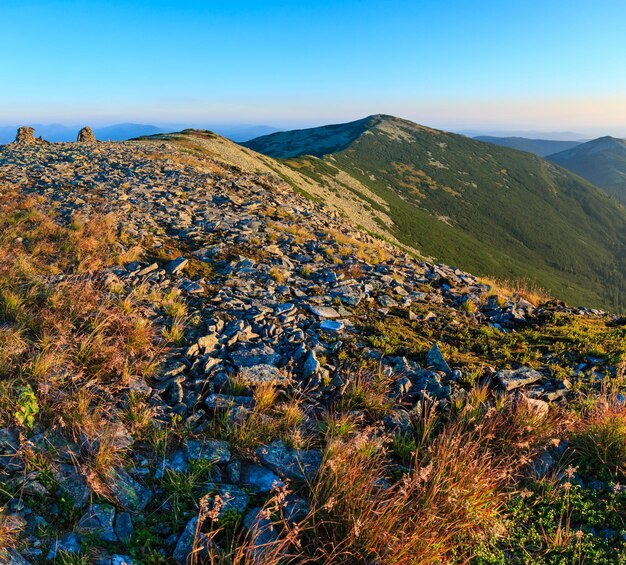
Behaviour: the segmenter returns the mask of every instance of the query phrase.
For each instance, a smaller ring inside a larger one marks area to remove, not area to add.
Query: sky
[[[283,128],[311,126],[357,119],[373,113],[391,114],[442,129],[490,131],[528,130],[626,136],[626,1],[620,0],[212,0],[0,0],[0,124],[52,123],[101,125],[125,121],[160,125],[224,123],[265,124]]]

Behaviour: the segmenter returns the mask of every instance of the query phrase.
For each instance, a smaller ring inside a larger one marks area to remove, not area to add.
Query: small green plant
[[[19,395],[17,403],[17,410],[15,413],[15,420],[21,425],[30,429],[34,428],[36,414],[39,412],[39,407],[36,396],[30,385],[19,388]]]

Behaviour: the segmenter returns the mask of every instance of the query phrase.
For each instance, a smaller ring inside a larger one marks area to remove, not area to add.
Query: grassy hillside
[[[549,160],[573,172],[603,189],[609,194],[615,197],[623,203],[626,203],[626,140],[614,138],[607,136],[590,141],[571,149],[548,156]]]
[[[402,242],[444,262],[455,264],[474,273],[505,278],[526,278],[565,300],[585,305],[622,310],[626,307],[626,210],[587,182],[538,157],[503,147],[489,145],[458,135],[431,129],[389,116],[373,116],[351,124],[276,134],[252,140],[245,146],[273,157],[284,158],[283,163],[320,183],[348,175],[376,195],[376,201],[353,190],[354,197],[364,199],[374,208],[385,208],[394,223],[388,230]],[[341,143],[326,143],[323,133],[340,133]]]
[[[539,139],[531,139],[520,137],[506,137],[484,136],[477,136],[473,139],[480,141],[532,153],[541,157],[570,149],[580,145],[580,142],[574,141],[549,140]]]

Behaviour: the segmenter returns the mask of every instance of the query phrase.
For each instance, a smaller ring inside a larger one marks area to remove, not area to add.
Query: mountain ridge
[[[349,187],[345,189],[345,199],[360,199],[376,210],[384,210],[394,224],[387,231],[402,242],[424,254],[478,273],[508,278],[527,278],[569,300],[603,304],[602,293],[612,293],[611,301],[622,301],[610,290],[605,290],[603,279],[613,281],[618,289],[624,289],[624,233],[625,211],[598,188],[550,162],[533,155],[420,125],[384,114],[376,114],[353,122],[268,135],[241,144],[246,147],[278,159],[282,163],[322,184],[348,176],[376,195],[376,201]]]
[[[604,136],[587,142],[565,151],[553,154],[545,158],[567,169],[606,191],[610,195],[616,198],[626,205],[626,140],[610,136]]]
[[[570,149],[579,145],[583,141],[566,141],[543,139],[533,139],[516,136],[505,137],[487,136],[475,136],[473,139],[480,141],[494,144],[532,153],[541,157],[545,157],[551,154]]]

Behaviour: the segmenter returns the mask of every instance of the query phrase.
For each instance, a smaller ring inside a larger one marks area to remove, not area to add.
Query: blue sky
[[[389,113],[441,128],[569,130],[626,135],[626,3],[622,0],[431,0],[317,0],[301,1],[203,0],[1,0],[0,7],[0,123],[10,124],[25,121],[102,124],[123,121],[158,123],[254,123],[289,127],[355,119],[373,113]]]

